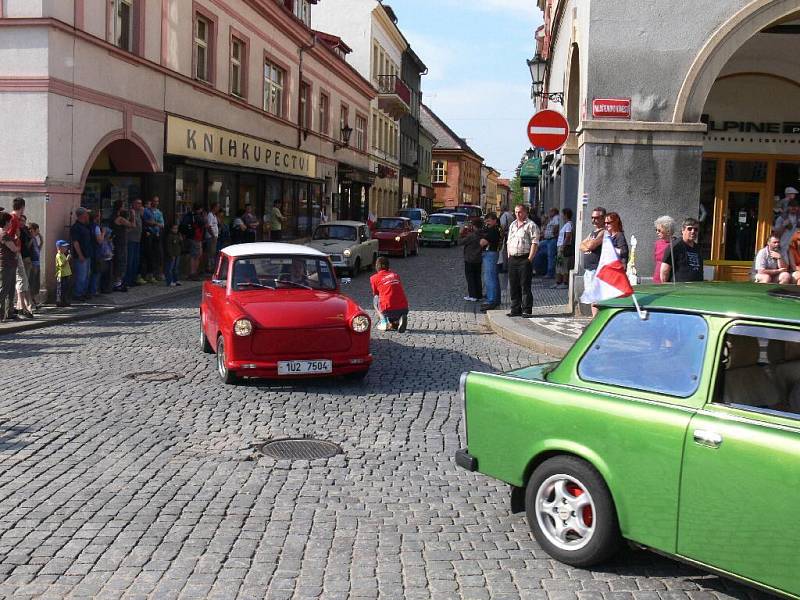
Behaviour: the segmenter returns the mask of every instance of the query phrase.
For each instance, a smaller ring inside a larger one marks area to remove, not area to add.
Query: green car
[[[460,228],[454,216],[450,214],[437,213],[430,216],[427,222],[422,225],[420,229],[419,239],[421,245],[432,244],[444,244],[454,246],[457,244],[460,236]]]
[[[637,287],[636,297],[647,314],[641,319],[630,298],[607,301],[562,361],[498,374],[472,372],[462,375],[461,390],[467,447],[455,453],[457,465],[511,484],[511,511],[524,512],[537,542],[555,559],[581,568],[609,560],[624,540],[788,597],[800,598],[800,520],[794,516],[800,504],[800,287],[711,282]]]

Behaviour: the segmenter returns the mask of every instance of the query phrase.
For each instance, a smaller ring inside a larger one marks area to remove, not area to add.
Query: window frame
[[[136,20],[137,14],[137,8],[135,0],[111,0],[110,5],[111,14],[110,17],[110,41],[115,47],[128,52],[134,53],[137,45],[137,39],[136,35],[138,31]],[[129,7],[129,24],[128,29],[129,47],[122,46],[119,39],[118,22],[119,7],[124,5]]]
[[[325,89],[320,89],[319,94],[317,110],[319,123],[318,124],[319,133],[328,137],[330,129],[330,95]],[[323,97],[325,101],[323,103]]]
[[[264,52],[261,69],[262,102],[261,107],[263,111],[278,118],[286,120],[289,113],[288,106],[288,97],[287,90],[289,87],[289,69],[285,64],[277,60],[267,52]],[[267,94],[267,79],[265,75],[265,68],[268,63],[273,71],[278,69],[282,74],[282,82],[280,86],[276,86],[270,78],[270,91],[273,85],[280,90],[280,96],[278,104],[280,113],[273,112],[267,108],[267,100],[270,95]]]
[[[615,321],[620,318],[628,318],[642,320],[634,309],[625,309],[615,312],[610,316],[580,357],[575,367],[575,372],[579,380],[583,383],[604,386],[645,394],[653,394],[675,399],[685,400],[694,396],[701,390],[701,385],[704,379],[706,364],[706,358],[711,347],[708,344],[710,327],[708,320],[701,314],[687,312],[651,311],[649,320],[652,320],[655,315],[696,320],[704,326],[704,331],[702,332],[703,350],[698,359],[699,363],[694,387],[689,393],[683,394],[640,386],[636,387],[615,381],[609,380],[602,380],[585,375],[582,371],[582,367],[597,343]],[[636,369],[642,371],[642,364],[637,362]]]
[[[344,138],[342,130],[347,126],[349,126],[349,105],[343,102],[340,102],[340,107],[339,128],[338,135],[333,137],[337,137],[340,141],[344,142]]]
[[[356,110],[354,128],[354,133],[356,137],[354,148],[363,152],[366,152],[367,148],[368,118]]]
[[[310,80],[304,78],[300,80],[298,91],[298,117],[297,121],[300,128],[309,131],[313,128],[313,113],[312,109],[313,103],[313,86]],[[306,93],[305,98],[303,93],[304,89]]]
[[[231,27],[229,39],[229,92],[232,96],[247,101],[249,88],[249,50],[250,42],[249,38],[237,30]],[[234,44],[241,44],[241,56],[239,60],[240,80],[240,93],[236,93],[234,89],[233,70],[234,63],[233,52]]]
[[[431,166],[431,182],[435,184],[447,184],[447,162],[449,161],[443,160],[439,161],[437,160],[433,160]],[[441,164],[441,170],[437,169],[437,165]],[[441,177],[438,176],[441,174]]]
[[[192,53],[192,79],[213,87],[216,83],[216,53],[218,28],[217,17],[199,4],[193,1],[193,12],[194,16],[193,20]],[[198,49],[200,46],[198,43],[198,24],[201,20],[205,22],[207,27],[207,38],[204,42],[204,46],[206,55],[206,70],[207,80],[198,76]]]

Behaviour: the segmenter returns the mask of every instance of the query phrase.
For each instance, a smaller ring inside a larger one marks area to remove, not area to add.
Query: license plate
[[[294,361],[278,361],[278,375],[291,375],[317,373],[332,373],[332,360],[298,360]]]

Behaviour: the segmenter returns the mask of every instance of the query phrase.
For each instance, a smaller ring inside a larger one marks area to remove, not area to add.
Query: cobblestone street
[[[508,486],[455,468],[453,454],[463,443],[457,390],[459,375],[465,370],[501,371],[546,360],[491,333],[474,303],[464,302],[462,249],[423,248],[421,256],[391,261],[404,280],[412,306],[407,333],[373,332],[374,365],[365,381],[324,380],[305,382],[251,380],[235,387],[219,383],[212,359],[198,348],[198,297],[0,338],[3,389],[0,405],[0,597],[195,598],[525,598],[559,600],[705,600],[755,597],[757,592],[645,552],[629,550],[601,571],[571,569],[550,559],[535,543],[523,514],[510,514]],[[253,446],[271,439],[304,436],[333,441],[344,453],[329,460],[281,462],[257,454]],[[345,291],[365,307],[371,307],[367,274],[361,274]]]

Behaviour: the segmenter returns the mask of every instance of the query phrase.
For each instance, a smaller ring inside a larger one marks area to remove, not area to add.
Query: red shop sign
[[[597,119],[631,119],[631,102],[630,98],[597,98],[592,101],[592,118]]]

